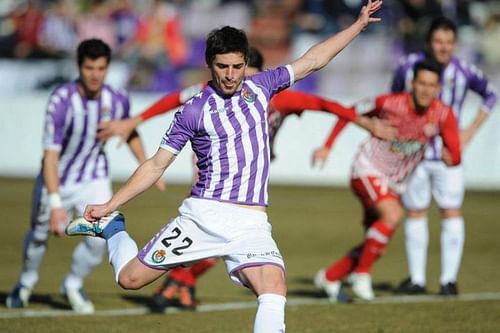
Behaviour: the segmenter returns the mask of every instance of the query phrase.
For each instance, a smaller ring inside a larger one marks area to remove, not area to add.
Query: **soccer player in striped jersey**
[[[284,90],[271,98],[268,109],[268,120],[271,161],[275,158],[274,147],[275,138],[285,119],[291,115],[300,116],[304,111],[325,112],[335,115],[347,121],[352,121],[378,136],[393,136],[391,128],[384,128],[376,119],[363,116],[357,116],[353,110],[345,108],[341,104],[310,94],[298,91]],[[160,308],[171,305],[178,305],[183,308],[190,309],[195,308],[196,304],[194,297],[197,278],[218,262],[214,259],[205,259],[188,268],[180,267],[172,269],[162,285],[155,290],[153,299],[156,307]],[[138,115],[127,119],[101,123],[99,135],[104,139],[118,134],[122,139],[128,137],[132,131],[141,123],[155,116],[163,114],[182,105],[187,100],[199,92],[205,85],[199,84],[187,88],[179,92],[175,92],[167,95]],[[263,57],[257,49],[250,47],[247,67],[245,71],[245,76],[251,76],[263,71]],[[179,296],[178,303],[173,298],[178,294]]]
[[[403,195],[403,203],[408,212],[405,224],[405,243],[410,277],[399,285],[398,291],[402,293],[426,293],[426,266],[428,239],[428,221],[427,212],[433,197],[441,211],[441,260],[440,295],[458,295],[457,280],[463,250],[465,235],[464,221],[461,210],[464,196],[463,166],[448,166],[441,161],[441,153],[442,141],[437,136],[432,141],[426,152],[424,161],[419,166],[409,182],[408,189]],[[497,96],[494,89],[480,69],[454,56],[457,38],[455,24],[447,18],[441,17],[432,21],[427,37],[428,51],[407,55],[395,71],[392,87],[393,92],[409,91],[414,73],[413,64],[427,58],[434,58],[444,66],[441,82],[440,100],[453,107],[461,131],[460,136],[462,147],[466,147],[495,106]],[[464,101],[469,90],[477,94],[483,99],[481,106],[472,122],[466,127],[461,121]]]
[[[373,264],[384,251],[403,216],[403,210],[400,203],[400,195],[404,190],[409,177],[423,158],[426,149],[436,134],[442,138],[446,149],[441,156],[446,165],[458,165],[460,161],[460,145],[457,125],[452,109],[436,98],[439,91],[440,67],[436,62],[418,62],[414,68],[415,75],[412,82],[412,94],[405,92],[381,96],[372,101],[361,103],[356,106],[358,112],[369,111],[370,115],[386,120],[395,127],[398,133],[396,140],[383,140],[372,136],[363,142],[358,150],[352,165],[351,180],[351,188],[362,204],[364,211],[364,239],[362,243],[354,247],[343,257],[325,269],[318,272],[315,278],[315,284],[324,290],[332,301],[336,301],[340,290],[342,280],[349,275],[355,295],[364,300],[372,300],[374,296],[370,274]]]
[[[25,237],[22,271],[15,287],[6,300],[7,307],[12,308],[26,307],[33,289],[38,280],[38,269],[46,252],[49,233],[61,236],[71,214],[75,209],[81,216],[88,201],[98,201],[107,200],[112,196],[108,162],[104,150],[104,143],[97,139],[97,124],[104,119],[123,119],[129,117],[129,100],[126,93],[115,89],[104,83],[111,56],[110,47],[100,40],[90,39],[82,42],[78,47],[79,79],[61,86],[52,93],[47,104],[43,141],[44,152],[41,171],[35,182],[31,220],[31,226]],[[101,262],[105,249],[105,241],[87,236],[74,250],[71,270],[62,283],[61,289],[75,312],[82,313],[93,313],[94,307],[83,291],[83,280]],[[134,132],[128,141],[129,147],[140,163],[145,160],[144,151],[138,135]]]
[[[207,87],[187,102],[178,110],[155,155],[140,166],[124,186],[107,203],[87,206],[84,217],[72,221],[65,230],[68,235],[87,234],[106,238],[110,260],[115,272],[116,281],[125,289],[138,289],[160,277],[169,268],[211,257],[222,257],[232,280],[251,289],[257,297],[258,305],[253,332],[285,332],[284,311],[286,300],[286,287],[283,259],[272,236],[266,213],[270,156],[268,138],[267,107],[272,96],[295,82],[324,67],[371,22],[380,21],[370,16],[381,7],[381,1],[369,1],[354,24],[339,33],[312,47],[301,57],[290,64],[260,73],[250,77],[245,77],[248,49],[247,37],[243,31],[227,26],[213,31],[208,35],[205,56],[212,78]],[[190,197],[184,200],[179,210],[179,216],[163,228],[141,251],[125,230],[123,215],[115,210],[151,186],[164,172],[188,140],[197,156],[199,173],[198,181],[193,185]]]

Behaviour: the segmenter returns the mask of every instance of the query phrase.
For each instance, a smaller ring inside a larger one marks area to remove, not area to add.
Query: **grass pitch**
[[[487,300],[434,299],[430,302],[403,302],[380,304],[355,303],[327,305],[312,284],[312,277],[318,269],[331,263],[362,238],[361,213],[358,202],[347,189],[308,187],[272,186],[270,190],[270,206],[268,212],[274,235],[287,265],[290,304],[286,311],[287,332],[500,332],[500,297]],[[110,266],[105,262],[86,280],[86,290],[96,307],[98,314],[93,316],[65,316],[68,305],[59,294],[59,286],[68,269],[73,249],[79,239],[52,237],[40,271],[40,278],[28,310],[14,311],[5,308],[3,304],[19,274],[22,251],[21,244],[29,223],[32,180],[0,179],[0,206],[2,214],[2,231],[0,235],[0,302],[0,332],[154,332],[252,332],[255,308],[237,310],[134,315],[130,317],[106,314],[110,309],[131,310],[147,307],[155,283],[138,291],[123,291],[114,283]],[[466,225],[466,243],[461,271],[459,277],[459,288],[462,295],[492,292],[500,293],[500,243],[497,238],[500,233],[500,192],[470,192],[466,194],[464,210]],[[124,207],[128,230],[141,248],[159,228],[177,214],[177,208],[182,200],[189,192],[189,186],[170,185],[166,193],[151,190]],[[248,291],[232,284],[226,274],[223,264],[219,264],[200,279],[196,294],[204,305],[254,301],[254,296]],[[390,244],[386,255],[375,265],[373,276],[376,292],[381,300],[393,295],[391,289],[407,276],[401,227]],[[440,229],[438,212],[433,208],[430,220],[430,240],[428,266],[428,288],[432,294],[437,292],[440,268],[439,245]],[[40,315],[47,312],[57,316],[42,316],[34,318],[8,318],[27,311]],[[300,300],[311,300],[310,304],[301,304]]]

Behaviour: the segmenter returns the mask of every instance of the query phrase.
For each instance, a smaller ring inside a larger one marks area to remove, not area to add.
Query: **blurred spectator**
[[[77,22],[77,32],[79,41],[95,38],[103,40],[107,44],[108,44],[113,51],[115,51],[117,47],[117,37],[116,28],[113,21],[110,16],[110,7],[108,2],[104,0],[93,0],[88,11],[83,13],[79,18]]]
[[[116,28],[116,33],[117,55],[125,57],[130,53],[138,33],[140,22],[139,16],[136,11],[131,0],[114,0],[112,4],[111,17]]]
[[[76,32],[75,20],[76,10],[73,1],[67,0],[54,0],[46,12],[46,16],[42,26],[39,39],[42,49],[49,54],[56,57],[62,57],[71,55],[76,47],[78,38]]]
[[[39,36],[44,18],[44,15],[37,0],[31,0],[23,2],[15,9],[11,15],[14,25],[16,33],[16,44],[14,48],[14,56],[20,58],[33,58],[46,57],[47,55],[40,50],[39,40]]]
[[[11,14],[16,6],[15,0],[6,0],[1,2],[0,3],[0,57],[5,58],[9,58],[14,56],[13,52],[16,44],[16,31],[14,21]]]
[[[437,0],[401,0],[400,2],[401,10],[397,24],[399,33],[401,40],[403,49],[405,53],[410,53],[422,50],[425,46],[425,34],[428,28],[430,21],[435,18],[442,15],[441,7]]]

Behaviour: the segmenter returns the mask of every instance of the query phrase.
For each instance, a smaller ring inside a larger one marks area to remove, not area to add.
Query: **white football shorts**
[[[452,167],[448,167],[441,161],[424,160],[419,164],[414,172],[410,177],[406,190],[402,196],[402,201],[405,208],[412,210],[424,210],[429,208],[432,196],[439,208],[444,209],[460,208],[463,202],[465,189],[464,187],[463,168],[461,165]]]
[[[283,259],[271,234],[272,227],[268,222],[266,213],[213,200],[194,198],[186,198],[179,209],[179,216],[161,229],[139,253],[137,257],[142,263],[154,269],[166,270],[180,265],[187,266],[205,258],[221,257],[224,261],[230,277],[235,283],[242,284],[236,274],[241,268],[269,264],[278,266],[285,271]]]

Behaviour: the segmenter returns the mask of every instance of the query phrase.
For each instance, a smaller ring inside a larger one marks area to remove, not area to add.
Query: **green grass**
[[[318,269],[332,262],[362,238],[360,223],[361,214],[359,204],[347,189],[336,188],[273,186],[270,191],[269,217],[273,227],[273,234],[284,256],[288,271],[289,298],[318,297],[318,291],[312,286],[311,278]],[[500,332],[500,301],[476,301],[464,302],[450,300],[436,303],[398,304],[355,304],[287,306],[287,332]],[[251,332],[255,309],[207,313],[186,313],[124,317],[103,317],[97,316],[73,317],[0,319],[0,332],[158,332]],[[459,281],[460,293],[500,292],[500,243],[499,192],[468,192],[464,208],[467,231],[466,246]],[[19,273],[23,238],[29,224],[31,187],[33,182],[29,180],[0,179],[0,203],[2,220],[0,238],[0,302],[0,314],[11,311],[2,306]],[[171,185],[166,193],[150,190],[124,208],[128,229],[141,248],[158,229],[172,217],[176,216],[178,206],[189,190],[189,186]],[[73,249],[78,239],[52,237],[49,242],[49,249],[40,270],[40,279],[29,308],[35,310],[66,309],[67,305],[59,294],[59,286],[68,269]],[[99,310],[145,306],[155,285],[148,286],[139,291],[123,291],[114,283],[110,266],[104,262],[86,281],[86,290]],[[231,283],[223,265],[219,264],[200,279],[196,294],[204,304],[255,300],[250,292]],[[407,276],[402,234],[402,228],[396,234],[385,256],[375,265],[373,276],[375,285],[394,285]],[[430,226],[431,234],[428,265],[428,287],[432,293],[437,292],[440,268],[439,247],[440,226],[437,211],[433,208]],[[389,291],[377,290],[378,295],[391,295]]]

